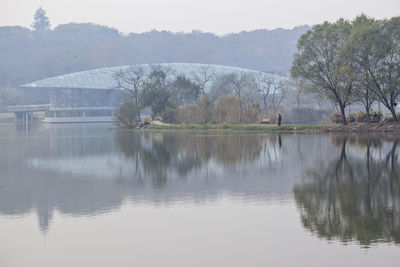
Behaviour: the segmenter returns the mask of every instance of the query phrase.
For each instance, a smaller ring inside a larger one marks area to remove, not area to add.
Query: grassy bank
[[[274,132],[281,132],[310,131],[317,130],[322,126],[318,125],[283,125],[279,126],[273,125],[251,124],[244,124],[224,123],[219,124],[150,124],[146,130],[209,130],[224,130],[247,131],[251,131]]]
[[[395,123],[384,122],[380,123],[354,123],[346,125],[334,124],[304,125],[283,125],[279,126],[273,125],[251,124],[235,124],[231,123],[213,124],[151,124],[143,131],[159,131],[164,130],[169,131],[192,130],[223,130],[246,131],[254,131],[276,133],[282,132],[283,133],[293,132],[314,133],[348,133],[352,132],[363,133],[380,133],[384,132],[393,133],[400,133],[400,123]]]

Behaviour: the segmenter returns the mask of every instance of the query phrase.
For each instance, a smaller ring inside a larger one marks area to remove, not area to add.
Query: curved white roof
[[[233,73],[253,73],[268,76],[275,79],[282,78],[278,75],[252,70],[241,68],[218,65],[201,64],[193,63],[163,63],[159,64],[146,64],[122,66],[103,68],[67,74],[53,77],[25,84],[20,87],[25,88],[71,88],[94,89],[115,89],[117,85],[114,75],[119,71],[129,69],[130,67],[141,66],[144,70],[146,75],[150,73],[153,69],[158,68],[167,69],[173,76],[184,75],[189,78],[193,78],[196,73],[198,74],[205,70],[210,73],[214,73],[215,75],[219,75]]]

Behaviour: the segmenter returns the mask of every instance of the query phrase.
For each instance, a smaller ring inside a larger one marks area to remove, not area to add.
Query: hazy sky
[[[199,30],[221,34],[246,30],[251,30],[263,28],[272,29],[280,27],[285,28],[291,28],[295,26],[307,24],[311,25],[320,23],[326,20],[333,21],[340,17],[352,19],[357,15],[363,13],[378,18],[382,18],[400,15],[400,0],[271,0],[139,0],[0,0],[0,26],[11,25],[19,25],[30,27],[34,11],[41,5],[46,9],[53,28],[59,24],[71,22],[90,22],[114,27],[123,32],[141,32],[154,29],[161,30],[168,30],[176,32],[184,31]]]

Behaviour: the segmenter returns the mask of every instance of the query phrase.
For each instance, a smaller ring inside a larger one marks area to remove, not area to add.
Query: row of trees
[[[217,75],[208,67],[201,68],[200,72],[191,74],[190,79],[183,75],[176,75],[170,69],[154,66],[149,75],[141,65],[136,65],[115,74],[115,79],[119,88],[124,90],[124,102],[116,113],[116,118],[121,124],[131,128],[140,120],[140,111],[147,107],[151,108],[152,116],[162,116],[165,122],[195,123],[228,122],[246,123],[257,121],[261,113],[270,111],[277,112],[287,92],[285,81],[274,76],[261,73],[243,73],[237,72]]]
[[[116,120],[122,127],[134,128],[140,120],[141,111],[145,108],[150,107],[154,116],[161,116],[167,121],[176,121],[176,110],[179,106],[196,102],[201,92],[201,87],[183,75],[180,75],[175,78],[170,77],[171,75],[166,69],[156,68],[147,76],[144,68],[140,66],[134,66],[125,71],[117,72],[114,77],[118,84],[119,88],[124,90],[122,104],[115,113]]]
[[[362,15],[351,22],[341,19],[334,23],[326,22],[313,28],[301,37],[298,43],[298,51],[295,56],[291,71],[293,77],[297,78],[306,90],[323,96],[339,107],[344,124],[347,123],[345,113],[346,107],[353,103],[358,102],[364,106],[369,122],[371,108],[374,103],[379,101],[389,110],[394,121],[399,121],[396,112],[397,100],[400,93],[400,17],[396,17],[386,20],[378,20]]]

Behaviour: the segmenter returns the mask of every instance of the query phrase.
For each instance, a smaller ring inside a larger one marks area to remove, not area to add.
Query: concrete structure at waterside
[[[118,84],[114,77],[117,72],[127,70],[132,67],[138,66],[142,67],[146,76],[154,69],[165,69],[170,73],[172,78],[180,75],[184,75],[190,79],[196,75],[207,69],[207,71],[216,75],[220,75],[232,73],[251,73],[263,75],[279,79],[280,77],[276,75],[257,71],[240,68],[216,65],[185,63],[164,63],[162,64],[148,64],[128,66],[122,66],[90,70],[63,75],[41,80],[22,85],[19,87],[32,95],[38,94],[47,96],[48,101],[49,107],[45,112],[45,122],[52,123],[77,122],[108,122],[112,121],[112,115],[115,108],[119,103],[120,97],[122,91],[118,88]]]

